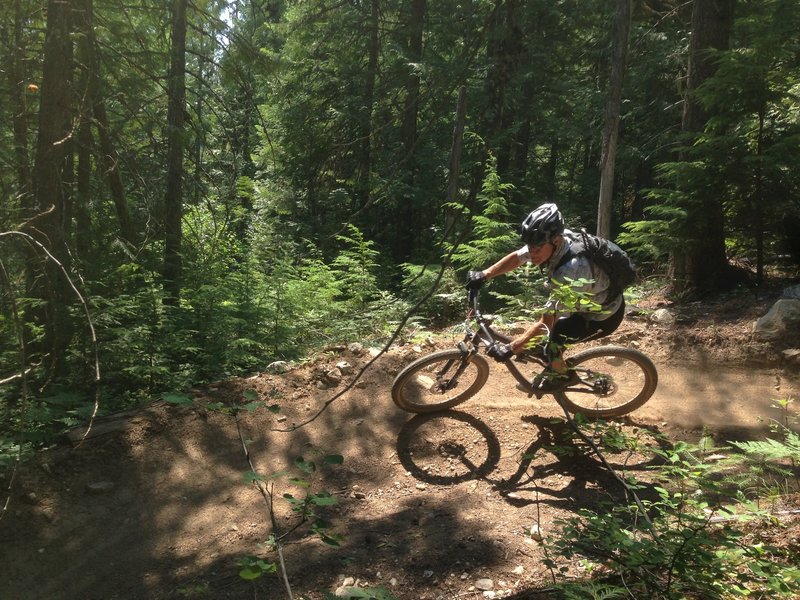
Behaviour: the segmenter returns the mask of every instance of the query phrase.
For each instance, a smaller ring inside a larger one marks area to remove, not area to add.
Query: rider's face
[[[538,266],[548,261],[551,257],[555,249],[555,245],[551,242],[544,242],[546,243],[535,245],[528,245],[528,250],[530,254],[532,262]]]

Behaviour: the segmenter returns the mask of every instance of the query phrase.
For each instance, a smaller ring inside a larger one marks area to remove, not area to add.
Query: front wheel
[[[647,356],[634,349],[616,346],[601,346],[581,351],[567,361],[576,372],[581,382],[555,392],[556,399],[570,412],[598,418],[615,417],[625,415],[642,406],[654,394],[658,380],[658,375],[655,366]]]
[[[448,409],[461,403],[475,395],[487,381],[489,373],[489,365],[484,357],[476,354],[465,355],[458,349],[454,348],[437,352],[414,361],[402,370],[394,380],[391,391],[393,400],[397,406],[404,410],[415,413],[428,413]]]

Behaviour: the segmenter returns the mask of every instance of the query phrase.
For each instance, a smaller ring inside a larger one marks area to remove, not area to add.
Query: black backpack
[[[610,281],[608,297],[609,301],[624,291],[628,287],[633,284],[636,278],[636,269],[626,252],[613,242],[587,232],[584,228],[577,236],[571,238],[572,242],[570,249],[559,262],[556,269],[560,267],[568,261],[577,256],[584,255],[590,258],[593,264],[599,266],[608,276]]]

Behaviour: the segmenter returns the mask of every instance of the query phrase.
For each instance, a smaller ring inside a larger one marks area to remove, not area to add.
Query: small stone
[[[353,372],[353,368],[351,364],[346,361],[341,361],[336,364],[336,369],[343,375],[348,375]]]
[[[364,352],[364,346],[360,343],[356,342],[348,345],[347,348],[349,352],[353,354],[358,356]]]
[[[488,578],[480,578],[475,583],[475,588],[482,591],[491,591],[494,587],[494,581]]]
[[[535,524],[530,527],[529,534],[532,539],[540,543],[543,539],[540,528],[538,524]]]
[[[93,494],[102,494],[107,493],[113,490],[115,486],[114,482],[104,481],[100,481],[86,484],[86,492]]]
[[[342,382],[342,372],[336,367],[332,368],[324,373],[324,379],[325,383],[335,386]]]
[[[427,487],[426,484],[422,483],[418,483],[417,485],[416,483],[416,489],[421,491],[426,490]]]
[[[287,373],[290,369],[290,363],[286,361],[275,361],[266,366],[265,372],[269,374],[282,374]]]
[[[354,585],[356,580],[352,577],[346,577],[343,581],[342,586],[345,587],[350,587]]]
[[[662,308],[655,311],[652,316],[653,320],[658,323],[665,324],[670,324],[674,323],[676,319],[673,311],[665,308]]]
[[[524,567],[520,565],[516,567],[515,568],[512,572],[516,575],[521,575],[523,574],[525,569],[524,568]]]
[[[433,572],[432,570],[425,570],[423,573],[423,578],[428,579],[432,577],[434,573]]]

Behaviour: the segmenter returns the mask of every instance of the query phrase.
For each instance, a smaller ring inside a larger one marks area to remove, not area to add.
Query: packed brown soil
[[[79,445],[64,444],[44,452],[3,479],[9,498],[0,523],[0,599],[43,599],[288,598],[287,585],[276,574],[245,582],[239,575],[241,557],[256,556],[275,563],[279,557],[265,543],[272,534],[285,535],[284,560],[294,598],[318,599],[346,584],[362,588],[383,586],[399,599],[496,597],[545,598],[554,575],[544,564],[546,545],[539,540],[555,532],[558,521],[607,501],[623,501],[621,485],[584,443],[575,438],[553,398],[527,398],[502,366],[494,364],[486,388],[455,411],[421,417],[402,412],[391,402],[390,385],[401,368],[426,352],[452,343],[445,334],[433,340],[395,345],[361,373],[372,357],[368,348],[335,348],[284,374],[259,374],[194,390],[194,405],[180,406],[160,401],[134,414],[96,424],[100,433]],[[659,370],[659,387],[651,401],[616,426],[647,446],[711,435],[721,447],[727,440],[763,437],[771,419],[785,422],[797,416],[796,402],[787,412],[773,407],[778,399],[798,398],[797,367],[785,362],[777,348],[752,340],[752,323],[767,311],[773,298],[738,297],[674,308],[675,323],[657,324],[650,315],[666,302],[656,297],[644,301],[607,342],[635,346],[652,357]],[[338,548],[324,543],[299,521],[283,494],[303,498],[306,489],[289,477],[308,480],[311,492],[328,491],[338,503],[314,508],[341,538]],[[603,451],[619,474],[647,477],[654,459],[650,453]],[[338,385],[321,383],[321,372],[343,360],[354,367]],[[796,516],[783,515],[780,540],[796,547],[799,528]],[[235,417],[225,408],[244,405],[256,397],[280,411],[241,409]],[[243,476],[251,470],[266,478],[266,497]],[[573,563],[562,577],[582,577],[581,564]],[[341,455],[343,464],[326,464],[325,455]],[[307,472],[297,469],[296,458],[304,457]],[[274,503],[274,523],[267,508]]]

